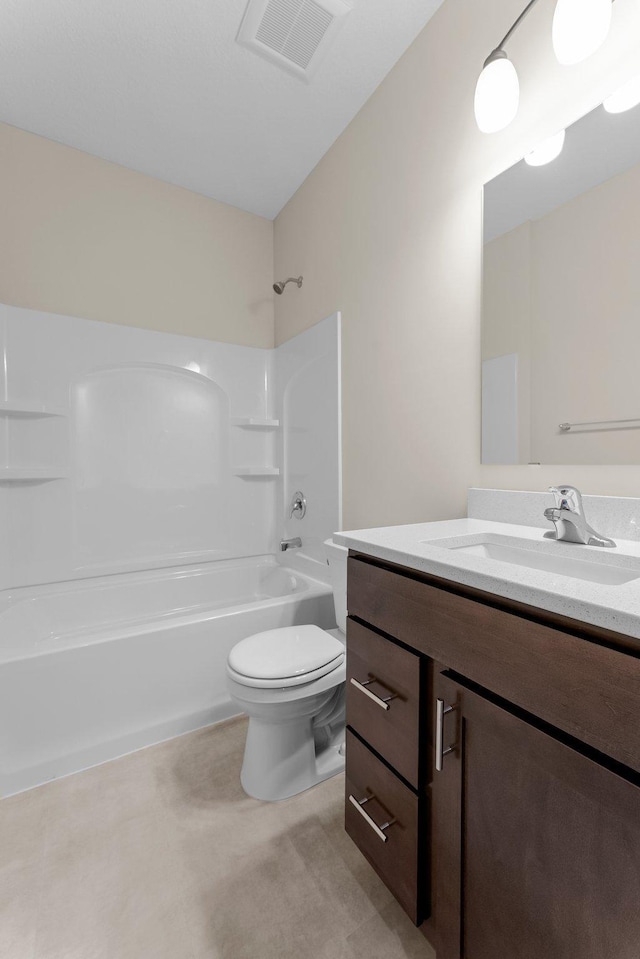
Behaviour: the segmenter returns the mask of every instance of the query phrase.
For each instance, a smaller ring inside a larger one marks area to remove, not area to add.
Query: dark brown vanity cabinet
[[[349,560],[347,830],[406,910],[436,948],[438,959],[635,959],[640,956],[640,654],[629,639],[600,630],[512,604],[364,557]]]

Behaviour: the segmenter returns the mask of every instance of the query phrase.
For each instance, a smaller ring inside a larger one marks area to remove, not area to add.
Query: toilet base
[[[267,801],[276,801],[289,798],[343,771],[345,766],[344,751],[345,728],[343,722],[332,726],[330,734],[321,745],[315,740],[311,718],[303,718],[298,722],[272,723],[256,717],[250,717],[243,763],[240,779],[244,790],[251,797]]]

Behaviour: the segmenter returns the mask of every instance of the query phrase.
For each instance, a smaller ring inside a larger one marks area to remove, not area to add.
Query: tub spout
[[[303,545],[300,537],[295,537],[295,538],[280,540],[280,550],[285,551],[292,548],[299,548]]]

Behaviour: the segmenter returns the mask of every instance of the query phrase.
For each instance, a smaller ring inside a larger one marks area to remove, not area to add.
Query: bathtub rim
[[[3,594],[18,594],[16,604],[35,599],[78,592],[86,596],[96,589],[121,585],[145,584],[213,572],[217,569],[278,569],[303,582],[303,588],[272,597],[264,597],[227,605],[216,604],[208,607],[204,604],[150,615],[144,620],[133,619],[117,620],[112,624],[102,623],[85,631],[81,627],[61,632],[21,648],[16,644],[4,646],[0,637],[0,667],[13,663],[105,643],[186,626],[199,622],[213,621],[223,616],[239,614],[251,608],[272,608],[298,601],[306,597],[313,598],[332,593],[331,587],[327,582],[280,562],[276,554],[262,554],[255,557],[235,558],[207,563],[115,574],[111,575],[10,589],[0,592],[0,604]],[[0,625],[3,619],[0,611]]]

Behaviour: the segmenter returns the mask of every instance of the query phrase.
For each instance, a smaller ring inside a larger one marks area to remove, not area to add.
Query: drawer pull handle
[[[444,757],[449,754],[455,751],[457,745],[453,744],[444,749],[444,716],[457,709],[457,705],[449,705],[445,707],[444,701],[438,698],[436,701],[436,717],[435,740],[435,765],[436,771],[441,772],[443,768]]]
[[[370,795],[360,800],[356,799],[357,798],[350,793],[349,800],[376,834],[383,842],[387,842],[388,838],[384,831],[397,821],[393,818],[378,826],[363,807],[369,801],[376,798],[375,795]]]
[[[350,683],[366,695],[379,706],[387,711],[390,709],[389,703],[394,699],[398,698],[397,694],[392,693],[385,697],[379,697],[368,688],[373,683],[377,683],[385,688],[383,683],[375,677],[370,674],[370,678],[365,682],[360,682],[352,677]]]

